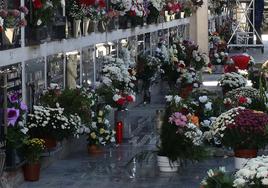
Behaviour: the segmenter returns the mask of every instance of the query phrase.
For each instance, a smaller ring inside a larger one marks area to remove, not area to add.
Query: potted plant
[[[208,176],[203,179],[200,185],[200,188],[213,188],[217,187],[228,188],[233,188],[233,181],[234,179],[231,174],[227,173],[225,167],[220,167],[217,169],[210,169],[207,173]]]
[[[68,116],[64,115],[64,109],[59,107],[59,105],[58,104],[56,108],[45,107],[41,106],[34,106],[33,109],[33,113],[28,115],[27,127],[29,128],[29,132],[32,137],[36,137],[41,138],[45,141],[45,145],[48,150],[50,150],[57,146],[57,141],[62,141],[62,140],[76,135],[77,131],[81,125],[81,119],[79,116],[75,115],[70,115]]]
[[[88,140],[88,153],[94,155],[101,153],[102,153],[102,146],[105,146],[115,142],[115,133],[111,128],[111,126],[109,120],[107,119],[107,115],[108,115],[111,108],[110,106],[104,106],[100,104],[99,105],[95,105],[95,112],[93,115],[91,124],[88,125],[87,136],[88,134],[87,142]]]
[[[245,87],[247,83],[247,81],[243,76],[239,74],[234,72],[229,72],[231,73],[226,73],[223,75],[221,77],[218,81],[219,82],[219,86],[222,87],[223,94],[225,94],[229,91],[242,87]]]
[[[235,154],[235,168],[239,169],[247,162],[249,158],[253,158],[257,156],[258,149],[264,148],[266,146],[268,139],[267,124],[268,126],[268,115],[262,112],[255,111],[241,107],[236,107],[238,108],[233,108],[228,111],[221,114],[213,123],[210,131],[206,134],[209,139],[215,139],[222,143],[224,146],[229,147],[233,149]]]
[[[24,150],[24,154],[26,161],[26,163],[23,168],[24,174],[24,179],[27,181],[38,181],[40,176],[40,170],[41,166],[40,161],[40,156],[43,151],[44,151],[45,147],[45,142],[43,139],[35,138],[31,138],[33,139],[29,139],[25,140],[23,148]]]
[[[158,164],[160,167],[160,171],[171,172],[177,171],[177,167],[182,164],[187,160],[197,161],[202,159],[206,156],[206,152],[203,146],[203,133],[199,128],[197,122],[192,122],[192,114],[187,114],[187,116],[183,114],[184,105],[181,98],[176,95],[174,96],[168,96],[167,99],[168,103],[167,105],[166,112],[160,135],[160,145],[158,153]]]
[[[27,112],[27,106],[22,101],[20,98],[20,94],[18,93],[13,93],[9,95],[8,94],[8,99],[7,118],[8,124],[6,136],[6,166],[9,167],[15,167],[22,162],[23,158],[21,154],[21,150],[22,144],[24,140],[27,137],[28,129],[24,124],[24,116]]]
[[[252,87],[241,87],[228,92],[226,94],[224,98],[224,104],[227,110],[235,107],[242,106],[249,109],[260,111],[265,111],[266,109],[265,103],[263,101],[260,92],[256,89]]]
[[[268,157],[266,156],[262,156],[255,158],[248,161],[245,165],[245,166],[235,173],[235,178],[233,183],[233,187],[239,188],[244,187],[254,188],[253,187],[259,188],[263,188],[267,187],[268,183],[267,173],[268,165]]]

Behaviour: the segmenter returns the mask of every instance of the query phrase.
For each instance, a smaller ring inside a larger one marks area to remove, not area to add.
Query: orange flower
[[[192,123],[198,127],[199,127],[199,117],[194,115],[189,115],[188,118],[191,122]]]

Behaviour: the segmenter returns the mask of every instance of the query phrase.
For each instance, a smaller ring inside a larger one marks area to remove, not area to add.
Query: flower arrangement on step
[[[98,89],[97,88],[97,92],[102,99],[108,104],[113,107],[115,107],[119,109],[123,109],[126,108],[126,107],[129,102],[133,102],[135,101],[134,92],[134,82],[136,79],[136,77],[130,73],[130,66],[129,61],[122,61],[124,60],[119,58],[105,57],[104,61],[104,65],[102,71],[102,81]]]
[[[27,126],[29,130],[29,134],[33,137],[36,137],[44,139],[47,143],[45,144],[53,142],[52,146],[45,145],[49,149],[50,149],[56,145],[56,141],[61,141],[64,139],[71,137],[77,136],[78,132],[80,129],[82,125],[81,124],[81,118],[75,114],[76,115],[70,115],[68,116],[64,115],[64,109],[59,107],[58,103],[56,108],[55,108],[40,106],[34,106],[33,111],[33,113],[29,114],[28,113],[28,117]]]
[[[218,81],[219,82],[219,86],[222,87],[223,91],[224,94],[231,90],[236,89],[241,87],[245,87],[247,83],[247,81],[243,76],[239,74],[234,72],[229,72],[231,73],[226,73],[223,75],[221,77]]]
[[[220,167],[217,169],[211,169],[207,171],[207,177],[205,177],[202,181],[200,185],[200,188],[213,188],[218,187],[231,188],[233,187],[233,183],[234,179],[231,174],[227,173],[225,167]]]
[[[88,147],[89,153],[95,152],[101,152],[101,146],[105,146],[111,144],[115,142],[115,133],[112,129],[109,121],[107,117],[111,109],[111,107],[107,105],[105,106],[98,104],[99,105],[95,105],[95,111],[92,115],[92,121],[91,123],[88,127],[87,133],[88,137],[87,139],[88,143]]]
[[[36,138],[32,138],[24,141],[23,146],[23,150],[26,161],[26,163],[23,168],[24,174],[24,179],[27,181],[35,181],[39,180],[40,174],[40,167],[41,169],[40,160],[41,154],[45,149],[45,141],[42,139]]]
[[[190,16],[197,11],[197,9],[203,5],[203,0],[184,0],[183,5],[183,11],[185,12],[185,16],[188,17]]]
[[[167,104],[164,122],[161,128],[160,141],[160,145],[158,155],[167,157],[172,162],[178,161],[183,162],[186,160],[201,160],[206,156],[206,152],[203,146],[203,133],[199,128],[197,122],[194,122],[192,118],[193,114],[187,114],[187,116],[182,113],[183,108],[185,108],[184,104],[180,102],[182,99],[178,96],[168,96],[167,99],[168,103]],[[175,162],[173,166],[178,166]]]
[[[228,53],[221,52],[219,53],[215,52],[217,53],[215,53],[210,57],[210,61],[212,65],[225,65],[227,63],[229,56],[228,58]]]
[[[29,12],[29,11],[27,7],[23,6],[18,9],[8,10],[4,10],[0,5],[0,32],[8,28],[13,28],[24,27],[28,24],[27,23],[26,19],[21,19],[21,15],[23,12],[26,16]]]
[[[252,159],[250,159],[245,165],[244,167],[235,173],[234,178],[233,187],[239,188],[244,187],[254,187],[263,188],[268,186],[268,180],[267,176],[268,170],[268,157],[266,156],[262,156]]]
[[[241,87],[228,92],[225,96],[224,99],[224,104],[227,109],[228,109],[240,106],[245,107],[249,109],[261,111],[265,111],[266,109],[266,107],[261,97],[260,92],[256,89],[252,87]]]
[[[221,114],[215,121],[212,125],[210,131],[206,132],[205,134],[208,139],[216,139],[225,146],[233,149],[235,153],[235,157],[240,158],[249,158],[256,157],[257,153],[257,150],[263,148],[267,145],[268,137],[267,127],[268,123],[268,116],[266,113],[255,111],[241,107],[236,107],[238,108],[233,108],[228,111]]]
[[[28,110],[27,106],[20,98],[20,94],[18,93],[12,93],[8,95],[8,99],[7,118],[7,122],[8,124],[6,137],[7,143],[7,148],[14,149],[20,149],[22,145],[24,139],[27,137],[28,129],[25,125],[25,120],[24,116],[27,112]]]
[[[93,0],[87,1],[81,1],[81,6],[84,13],[90,20],[95,21],[99,21],[104,19],[107,12],[106,9],[106,2],[103,0]]]

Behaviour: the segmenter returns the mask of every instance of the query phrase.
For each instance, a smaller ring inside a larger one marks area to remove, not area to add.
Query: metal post
[[[63,55],[63,68],[64,66],[63,75],[63,89],[67,88],[66,87],[66,80],[67,82],[66,78],[67,74],[65,73],[67,73],[66,68],[66,52],[64,52]]]
[[[80,55],[80,60],[79,58],[80,62],[79,60],[80,66],[80,86],[82,86],[83,82],[83,51],[81,47],[80,49],[80,53],[79,51]]]
[[[93,87],[95,90],[96,86],[96,45],[93,45],[93,73],[94,71],[93,78]]]

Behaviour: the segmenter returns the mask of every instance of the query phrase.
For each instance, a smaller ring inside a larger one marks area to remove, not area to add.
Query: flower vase
[[[73,23],[73,34],[75,38],[82,36],[81,35],[81,29],[80,24],[81,26],[81,20],[74,20]]]
[[[90,20],[89,18],[83,18],[83,35],[86,36],[88,35],[88,32]]]
[[[40,163],[33,163],[35,164],[28,163],[30,164],[25,164],[23,168],[24,176],[25,181],[38,181],[40,177],[40,171],[41,167]]]
[[[128,120],[128,115],[129,117],[128,110],[124,109],[119,109],[115,111],[114,116],[114,122],[116,126],[117,122],[122,122],[123,126],[123,137],[124,139],[128,139],[132,137],[132,134],[131,125]]]
[[[158,154],[157,159],[158,165],[161,172],[177,172],[178,170],[178,166],[180,166],[178,162],[172,162],[167,158],[169,157],[163,156],[159,156]]]
[[[101,33],[107,32],[106,31],[107,24],[104,20],[100,20],[98,23],[98,27],[97,25],[98,29],[98,31]]]
[[[249,160],[253,158],[256,158],[257,156],[258,150],[256,149],[237,149],[239,150],[234,150],[234,152],[235,160],[234,158],[235,163],[235,167],[236,169],[240,169],[243,168],[248,161]]]
[[[167,22],[171,21],[171,17],[168,12],[169,11],[165,11],[164,15],[165,17],[165,22]]]
[[[88,154],[95,156],[99,155],[103,153],[103,148],[99,146],[95,145],[88,145],[87,150],[88,150]]]

